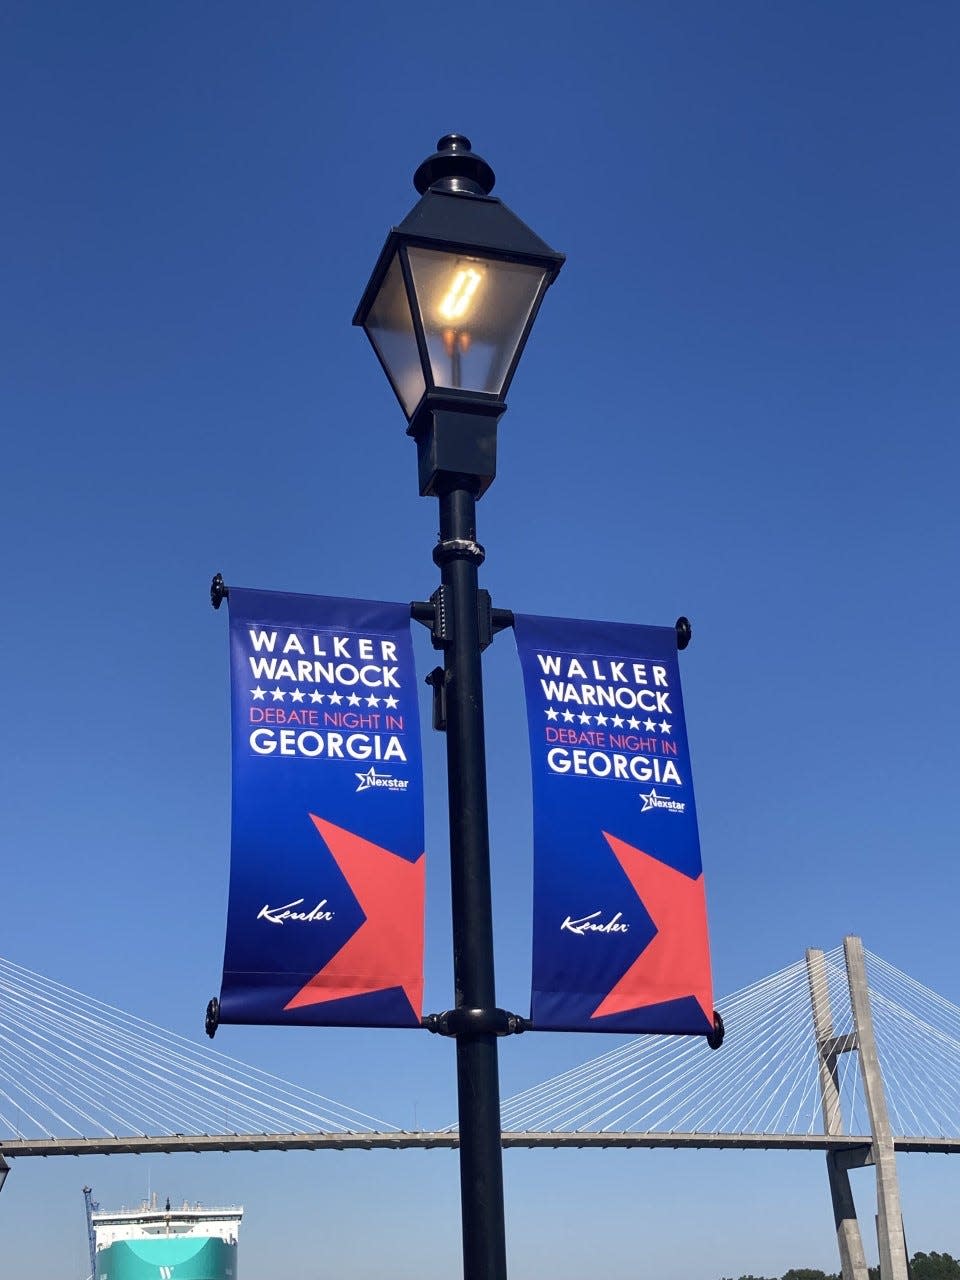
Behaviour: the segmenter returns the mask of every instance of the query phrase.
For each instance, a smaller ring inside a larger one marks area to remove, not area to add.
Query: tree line
[[[909,1259],[908,1266],[911,1280],[960,1280],[960,1262],[948,1253],[941,1253],[934,1251],[930,1253],[918,1252]],[[842,1280],[840,1273],[827,1273],[818,1269],[794,1268],[787,1271],[780,1277],[765,1277],[749,1275],[743,1275],[737,1280]],[[880,1280],[879,1267],[869,1267],[868,1272],[870,1280]],[[733,1277],[723,1277],[722,1280],[733,1280]]]

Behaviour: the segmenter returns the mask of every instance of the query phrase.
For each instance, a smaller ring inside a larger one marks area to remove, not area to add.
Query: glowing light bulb
[[[464,268],[457,272],[452,283],[439,308],[440,314],[445,320],[460,320],[466,313],[482,278],[481,273],[472,268]]]

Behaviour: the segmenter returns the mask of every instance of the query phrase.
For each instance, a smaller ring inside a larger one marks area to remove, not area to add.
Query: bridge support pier
[[[908,1268],[894,1146],[874,1033],[862,939],[849,935],[844,941],[847,974],[859,1054],[859,1062],[873,1138],[872,1158],[876,1174],[877,1198],[877,1224],[881,1280],[908,1280]]]
[[[827,1170],[834,1215],[843,1280],[868,1280],[868,1269],[848,1172],[838,1160],[838,1152],[828,1151],[826,1155]]]
[[[851,1035],[835,1035],[824,952],[809,948],[806,958],[817,1047],[825,1133],[838,1135],[844,1133],[837,1069],[840,1054],[857,1051],[872,1139],[870,1148],[827,1152],[827,1169],[844,1280],[867,1280],[866,1261],[849,1180],[849,1168],[874,1165],[877,1191],[877,1232],[881,1280],[908,1280],[907,1254],[904,1235],[893,1139],[875,1040],[862,940],[852,935],[844,939],[845,962],[854,1029]]]
[[[839,1053],[854,1046],[835,1036],[823,950],[807,949],[806,960],[816,1041],[818,1050],[821,1093],[825,1132],[831,1135],[844,1133],[837,1069]],[[825,1155],[841,1265],[842,1280],[868,1280],[868,1270],[846,1162],[838,1158],[840,1153],[828,1149]]]

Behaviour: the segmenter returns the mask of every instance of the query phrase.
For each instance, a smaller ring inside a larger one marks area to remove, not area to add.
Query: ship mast
[[[85,1185],[82,1189],[84,1197],[86,1216],[88,1238],[91,1273],[90,1280],[96,1280],[96,1238],[92,1218],[92,1213],[99,1209],[99,1203],[92,1200],[92,1188]]]

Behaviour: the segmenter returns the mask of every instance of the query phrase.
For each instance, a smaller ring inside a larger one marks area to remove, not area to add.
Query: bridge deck
[[[448,1131],[391,1132],[387,1133],[318,1133],[189,1135],[64,1139],[0,1139],[0,1154],[8,1158],[219,1151],[320,1150],[357,1150],[458,1148],[459,1134]],[[578,1132],[503,1132],[503,1148],[644,1148],[833,1150],[856,1151],[871,1147],[870,1135],[618,1132],[586,1131]],[[960,1139],[918,1136],[894,1138],[896,1151],[949,1154],[960,1153]]]

